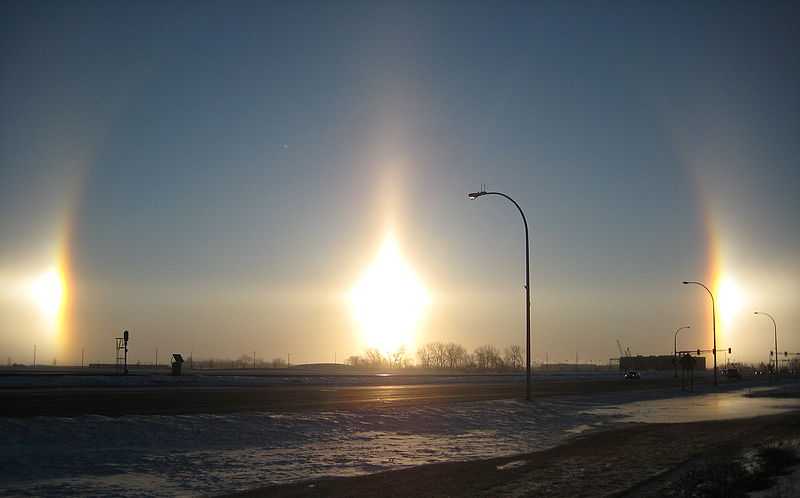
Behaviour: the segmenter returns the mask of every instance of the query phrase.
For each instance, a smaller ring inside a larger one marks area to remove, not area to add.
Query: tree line
[[[198,369],[225,369],[229,368],[233,369],[254,368],[287,368],[286,360],[278,357],[268,361],[258,358],[254,360],[253,356],[244,354],[237,359],[217,358],[185,358],[185,366]]]
[[[374,348],[366,349],[362,355],[350,356],[345,363],[358,368],[373,369],[401,369],[414,367],[433,370],[450,370],[483,372],[490,371],[518,371],[524,366],[522,348],[516,344],[505,347],[502,351],[491,345],[484,345],[480,346],[470,353],[463,345],[455,343],[431,342],[419,347],[416,352],[416,363],[411,357],[404,346],[393,352],[383,353]]]

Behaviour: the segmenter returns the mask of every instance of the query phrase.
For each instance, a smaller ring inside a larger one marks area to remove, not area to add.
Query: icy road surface
[[[354,475],[437,462],[486,458],[544,449],[559,444],[567,437],[583,430],[614,427],[620,423],[669,419],[668,409],[688,420],[692,411],[707,419],[710,407],[724,406],[710,418],[728,418],[768,413],[800,407],[798,399],[741,398],[748,389],[715,394],[691,395],[674,389],[538,398],[532,403],[520,401],[501,401],[334,412],[313,412],[286,414],[246,413],[223,415],[4,418],[0,420],[0,496],[68,497],[171,497],[208,495],[240,489],[328,476]]]

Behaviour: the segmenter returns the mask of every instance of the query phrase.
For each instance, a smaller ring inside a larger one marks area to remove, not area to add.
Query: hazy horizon
[[[797,2],[337,2],[6,2],[0,3],[0,239],[0,360],[29,364],[36,344],[38,364],[76,364],[114,361],[114,338],[131,331],[131,363],[173,353],[235,358],[254,351],[265,360],[292,354],[292,363],[338,362],[369,347],[407,346],[411,355],[424,342],[456,342],[472,350],[484,344],[524,346],[524,245],[521,220],[513,205],[499,197],[466,198],[481,187],[506,193],[521,205],[531,229],[532,360],[605,362],[618,355],[617,339],[634,354],[668,354],[679,327],[678,349],[711,348],[711,302],[704,289],[681,281],[702,281],[716,293],[718,348],[733,348],[729,361],[766,362],[773,347],[773,322],[752,312],[766,312],[776,319],[779,351],[800,352],[800,57],[800,7]]]

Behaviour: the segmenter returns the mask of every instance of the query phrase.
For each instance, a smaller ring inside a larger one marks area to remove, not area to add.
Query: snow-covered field
[[[501,401],[332,412],[313,412],[286,414],[264,413],[243,413],[222,415],[0,418],[0,496],[172,497],[209,495],[243,488],[322,477],[360,474],[437,462],[486,458],[553,447],[579,431],[607,428],[632,421],[647,421],[647,412],[669,417],[669,406],[685,414],[694,410],[708,414],[708,407],[726,405],[719,400],[740,399],[745,392],[726,387],[728,392],[701,395],[684,393],[676,389],[540,398],[531,403],[520,401]],[[797,399],[747,398],[745,402],[714,414],[712,418],[726,418],[800,406]]]

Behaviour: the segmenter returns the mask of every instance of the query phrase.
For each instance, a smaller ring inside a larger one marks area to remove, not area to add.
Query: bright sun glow
[[[742,306],[743,302],[743,295],[739,288],[732,279],[725,277],[718,284],[716,292],[717,310],[720,314],[723,321],[729,321],[738,313]]]
[[[57,320],[63,305],[65,292],[65,288],[63,276],[57,270],[51,270],[33,281],[30,286],[30,291],[31,295],[47,318],[51,320]]]
[[[376,348],[383,352],[395,351],[402,346],[411,346],[414,332],[429,301],[428,295],[423,285],[403,259],[393,238],[388,236],[379,255],[373,264],[363,275],[350,296],[350,300],[363,331],[367,347]]]

